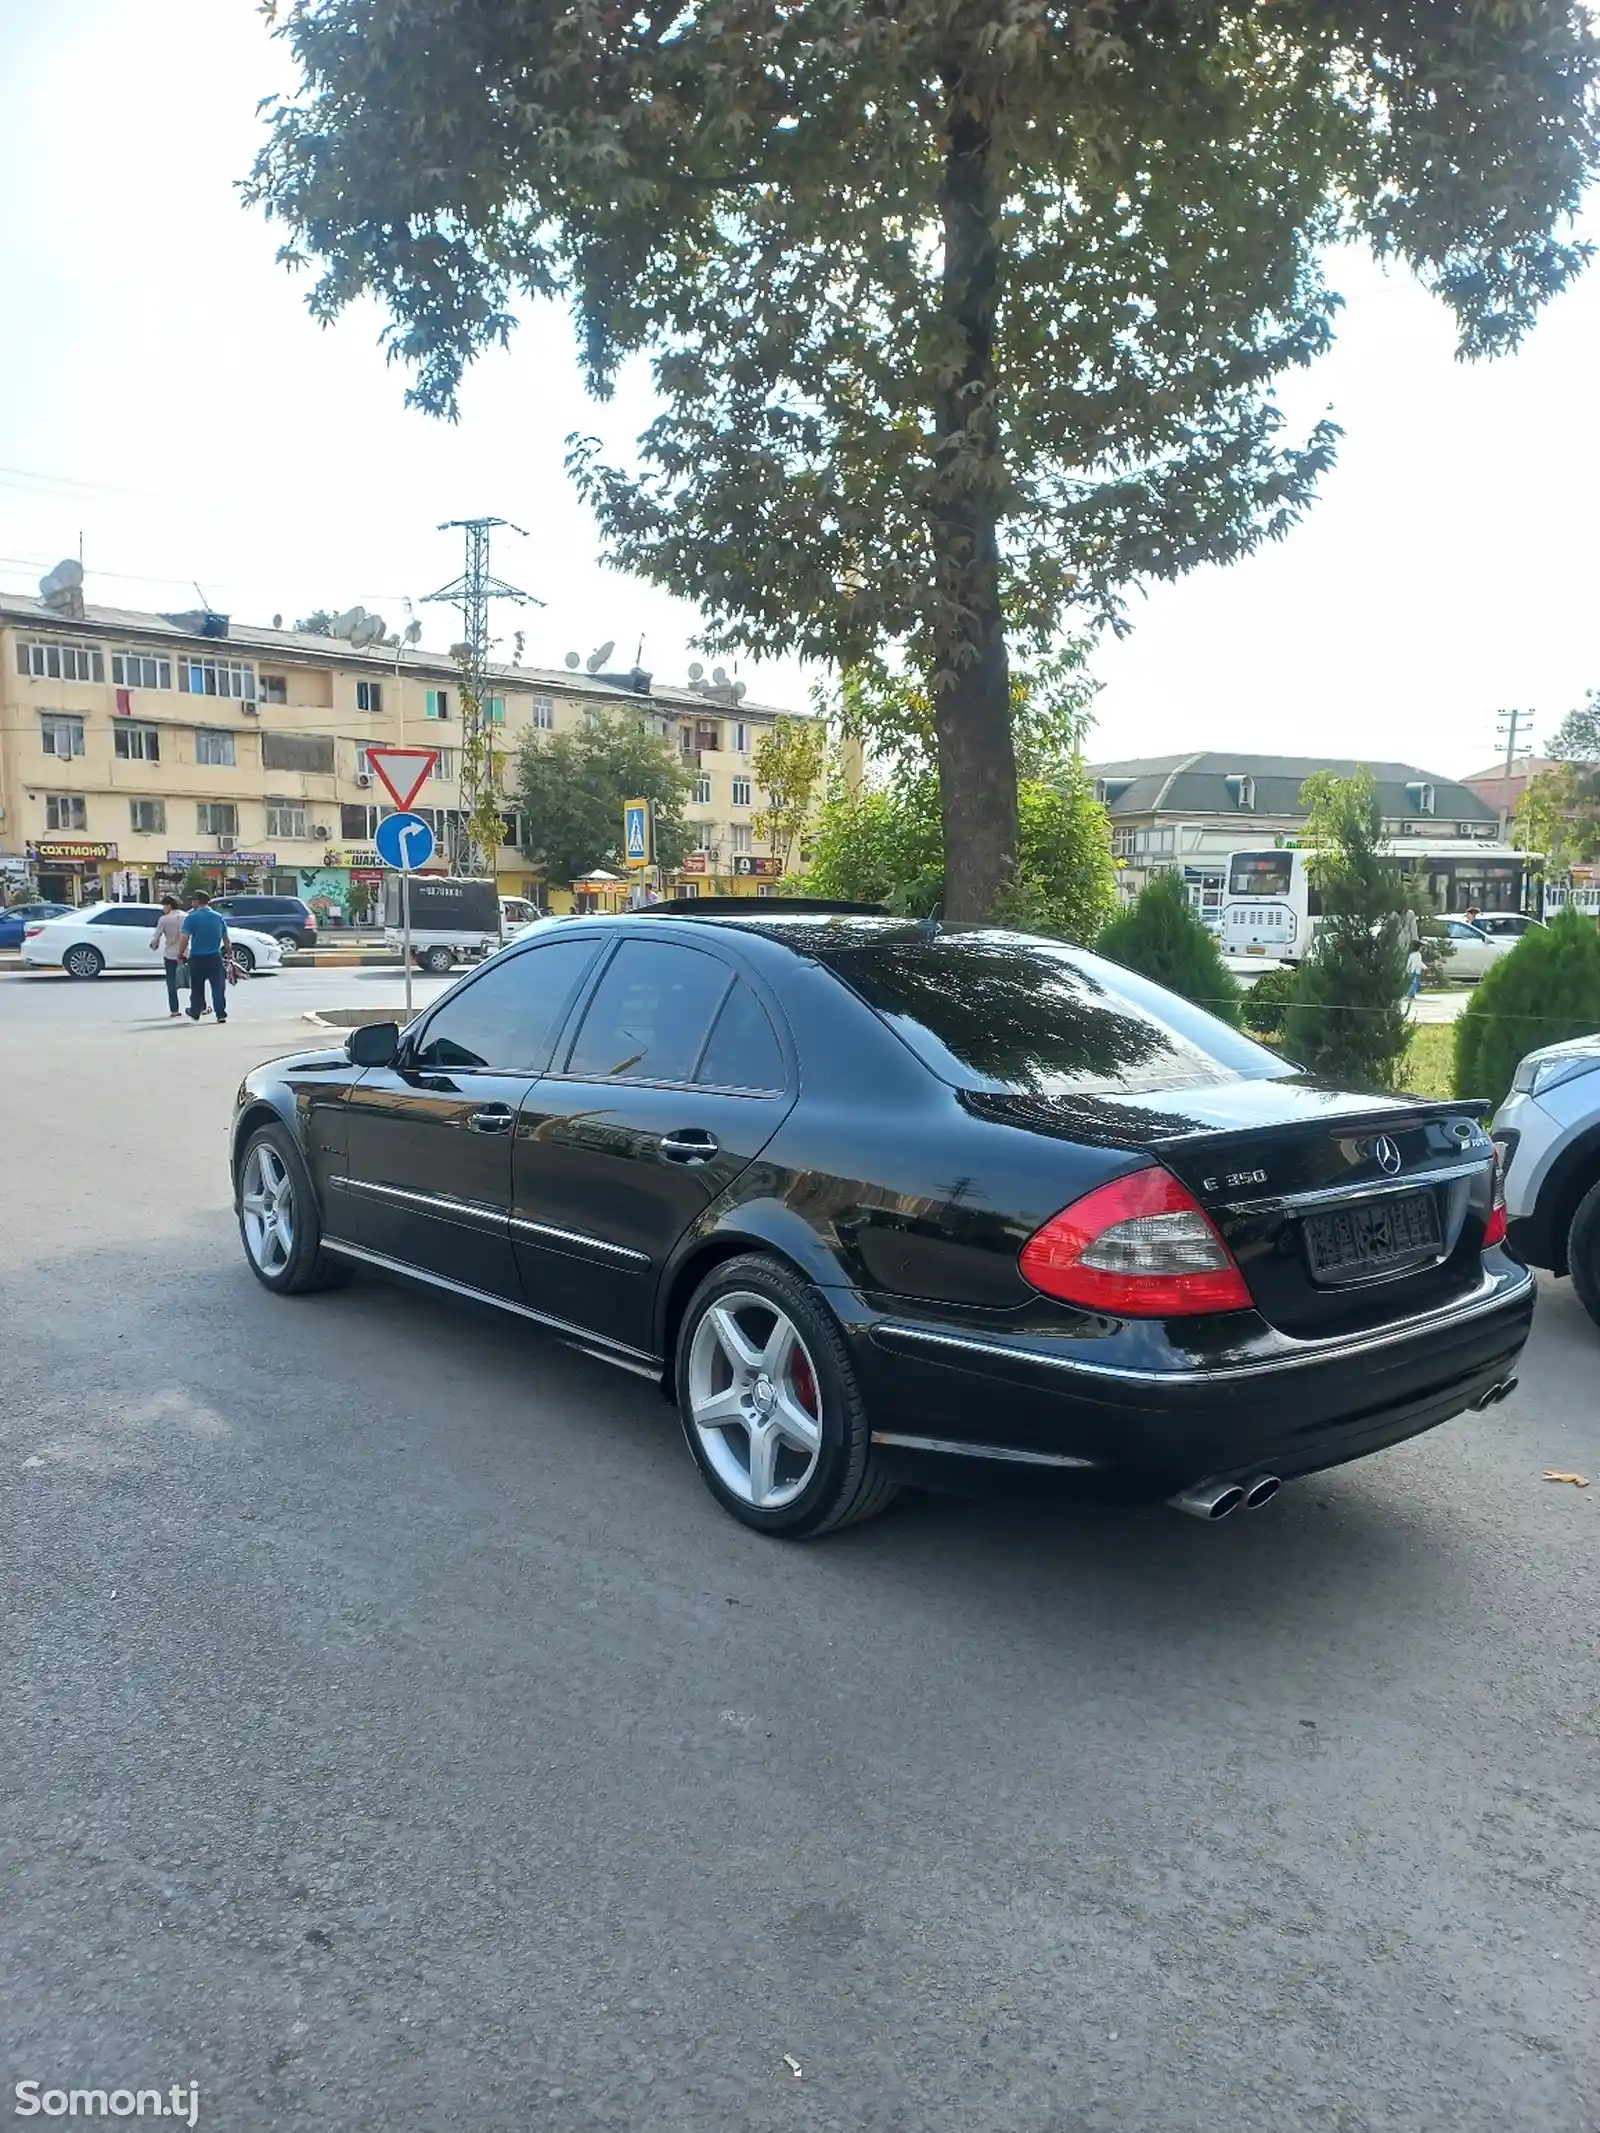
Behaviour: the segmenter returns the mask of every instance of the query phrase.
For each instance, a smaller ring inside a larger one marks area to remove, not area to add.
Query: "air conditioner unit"
[[[233,853],[237,847],[237,839],[235,835],[219,834],[217,838],[217,846],[220,853]]]
[[[331,831],[328,825],[312,825],[311,835],[314,840],[326,842],[331,837]]]
[[[259,705],[257,701],[252,699],[246,699],[241,701],[240,709],[243,714],[251,716],[259,716]]]
[[[355,781],[359,788],[370,788],[373,782],[372,774],[365,771],[357,771]]]

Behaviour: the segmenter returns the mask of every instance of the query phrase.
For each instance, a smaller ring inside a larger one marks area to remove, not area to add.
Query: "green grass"
[[[1453,1024],[1418,1024],[1414,1029],[1401,1068],[1401,1085],[1407,1092],[1426,1097],[1448,1098],[1454,1095],[1454,1077]]]

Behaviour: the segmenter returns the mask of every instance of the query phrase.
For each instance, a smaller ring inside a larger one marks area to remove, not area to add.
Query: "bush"
[[[1322,894],[1323,911],[1311,952],[1299,974],[1285,1027],[1285,1051],[1295,1062],[1322,1078],[1350,1087],[1395,1087],[1409,1042],[1410,1025],[1401,1004],[1406,984],[1402,885],[1387,863],[1376,787],[1371,772],[1363,768],[1346,780],[1320,771],[1305,782],[1301,797],[1310,810],[1307,826],[1312,881]]]
[[[1269,971],[1252,985],[1243,989],[1239,1014],[1245,1027],[1257,1035],[1279,1037],[1283,1033],[1297,980],[1297,973],[1287,967]]]
[[[1147,977],[1210,1011],[1226,1022],[1239,1023],[1241,989],[1223,963],[1217,943],[1193,911],[1182,877],[1169,869],[1153,876],[1132,906],[1107,924],[1094,943],[1095,952]]]
[[[1459,1095],[1481,1098],[1497,1106],[1508,1092],[1517,1064],[1528,1051],[1566,1038],[1600,1032],[1600,933],[1591,919],[1568,907],[1543,928],[1533,928],[1482,978],[1455,1025],[1455,1085]]]

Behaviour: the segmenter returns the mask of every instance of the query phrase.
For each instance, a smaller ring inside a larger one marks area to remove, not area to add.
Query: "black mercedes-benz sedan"
[[[1166,1497],[1206,1518],[1267,1501],[1282,1480],[1360,1457],[1504,1396],[1532,1321],[1534,1279],[1506,1248],[1495,1156],[1475,1105],[1345,1091],[1309,1080],[1231,1027],[1124,969],[1047,939],[807,905],[744,901],[574,921],[497,955],[400,1030],[393,1022],[354,1030],[344,1048],[270,1061],[240,1088],[231,1144],[236,1206],[249,1265],[271,1291],[294,1295],[369,1268],[512,1313],[663,1386],[708,1488],[736,1518],[771,1535],[814,1536],[881,1508],[898,1484],[1068,1490],[1109,1500]]]

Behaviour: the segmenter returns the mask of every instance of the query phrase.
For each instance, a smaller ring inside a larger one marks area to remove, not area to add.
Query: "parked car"
[[[1533,1050],[1518,1065],[1511,1091],[1495,1115],[1492,1132],[1501,1160],[1513,1248],[1531,1264],[1572,1278],[1574,1288],[1592,1319],[1600,1325],[1600,1036],[1599,1032]]]
[[[0,949],[15,949],[21,946],[27,925],[70,913],[74,907],[63,903],[33,902],[11,906],[0,912]]]
[[[272,1061],[246,1077],[232,1124],[232,1175],[244,1252],[263,1286],[286,1295],[330,1285],[360,1266],[500,1308],[662,1385],[708,1489],[732,1515],[765,1534],[813,1536],[879,1509],[898,1484],[1052,1486],[1108,1498],[1166,1497],[1207,1519],[1268,1500],[1283,1479],[1361,1457],[1505,1395],[1531,1324],[1535,1279],[1504,1249],[1492,1148],[1470,1104],[1340,1091],[1305,1079],[1270,1051],[1139,976],[1055,941],[786,903],[708,903],[563,924],[493,957],[401,1031],[393,1022],[352,1031],[345,1046]]]
[[[1439,921],[1445,936],[1442,975],[1446,983],[1475,982],[1483,977],[1501,957],[1516,945],[1516,936],[1492,938],[1477,926],[1454,916]]]
[[[212,897],[211,906],[226,918],[231,928],[237,923],[273,937],[282,945],[301,950],[315,949],[317,942],[317,921],[308,903],[298,897],[238,893]]]
[[[71,978],[98,978],[106,969],[161,972],[161,949],[151,946],[152,933],[161,915],[161,906],[121,902],[84,907],[67,915],[27,926],[22,951],[24,962],[37,967],[61,967]],[[234,961],[244,976],[281,969],[282,949],[275,937],[229,924]]]
[[[1473,924],[1492,941],[1505,941],[1513,945],[1529,931],[1543,927],[1543,921],[1519,913],[1507,912],[1481,913]]]

